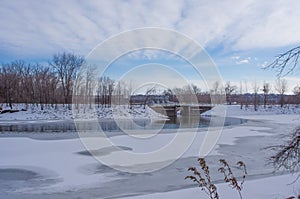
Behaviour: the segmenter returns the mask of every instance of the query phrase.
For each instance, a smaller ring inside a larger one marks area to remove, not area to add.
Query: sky
[[[66,0],[62,1],[54,0],[41,1],[37,0],[1,0],[0,7],[0,63],[5,63],[20,59],[30,62],[48,62],[55,53],[64,52],[71,52],[79,55],[86,56],[100,43],[125,31],[147,27],[155,27],[177,31],[198,43],[202,46],[215,63],[224,81],[229,81],[237,85],[241,82],[249,82],[249,88],[252,81],[256,81],[260,84],[265,81],[272,83],[276,80],[275,72],[271,70],[263,70],[263,68],[273,61],[275,56],[291,48],[300,45],[300,2],[296,0],[245,0],[241,1],[231,0],[218,1],[214,0],[154,0],[150,1],[136,0],[111,1],[101,0]],[[124,65],[136,62],[137,56],[141,63],[159,62],[164,65],[175,65],[180,69],[182,62],[175,59],[163,59],[162,54],[143,51],[123,59]],[[291,91],[296,84],[300,84],[299,71],[286,77]],[[197,84],[197,79],[190,73],[189,80]],[[121,67],[120,60],[115,68]],[[185,72],[184,63],[181,69]]]

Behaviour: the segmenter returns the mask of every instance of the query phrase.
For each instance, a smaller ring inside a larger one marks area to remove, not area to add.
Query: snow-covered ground
[[[226,106],[226,115],[230,117],[243,117],[243,118],[247,117],[251,118],[250,116],[258,117],[261,116],[266,118],[267,115],[272,116],[268,118],[273,118],[274,115],[278,115],[280,117],[285,118],[282,116],[287,115],[299,115],[300,113],[300,105],[286,105],[282,106],[284,107],[280,107],[280,105],[267,105],[265,109],[262,105],[257,107],[257,111],[255,111],[253,106],[249,105],[248,107],[244,106],[241,110],[240,105],[234,105]],[[205,115],[216,115],[218,109],[220,109],[224,106],[217,105],[211,110],[204,113],[202,114]]]
[[[20,110],[19,112],[9,113],[0,114],[0,120],[8,121],[17,120],[15,121],[33,120],[70,120],[75,118],[78,119],[85,119],[104,118],[108,119],[117,118],[129,118],[127,117],[136,118],[145,118],[160,119],[165,118],[162,114],[157,113],[147,106],[145,107],[136,105],[131,109],[127,106],[109,107],[105,107],[93,105],[91,109],[89,107],[85,108],[82,104],[79,112],[73,109],[73,111],[68,108],[68,106],[64,106],[60,104],[55,106],[49,105],[44,105],[43,111],[40,105],[29,105],[26,108],[25,104],[14,104],[12,110]],[[2,105],[3,110],[10,110],[10,108],[5,105]]]
[[[201,143],[206,133],[206,128],[199,131],[191,145],[177,161],[165,168],[151,173],[132,174],[115,170],[96,161],[85,149],[78,138],[50,140],[37,140],[29,138],[25,133],[20,137],[13,137],[6,134],[0,134],[0,198],[10,199],[21,198],[29,199],[46,198],[112,198],[120,197],[135,198],[206,198],[204,193],[190,181],[183,178],[191,173],[186,171],[188,167],[197,165],[196,161]],[[283,199],[300,193],[299,180],[296,184],[289,185],[297,176],[281,172],[274,173],[272,166],[267,164],[267,158],[274,153],[263,148],[281,143],[287,139],[287,135],[300,123],[299,109],[289,107],[289,112],[280,113],[280,107],[273,108],[273,111],[265,111],[261,109],[257,112],[252,111],[251,107],[247,110],[240,110],[238,106],[227,106],[227,116],[248,119],[248,122],[240,125],[224,127],[221,135],[216,145],[207,158],[212,174],[212,178],[216,181],[221,198],[238,198],[238,194],[227,185],[222,183],[221,176],[217,174],[219,158],[225,158],[231,165],[240,160],[246,163],[248,170],[248,174],[242,193],[244,198],[257,199],[272,198]],[[149,152],[162,147],[174,138],[174,130],[165,130],[150,139],[140,139],[122,135],[113,136],[109,139],[122,149],[137,153]],[[97,153],[101,156],[108,156],[120,153],[112,148],[99,146]],[[192,133],[193,129],[182,129],[180,133]],[[129,160],[126,166],[135,166],[133,162]],[[205,113],[205,115],[213,115],[215,110]],[[155,166],[156,162],[148,162]],[[217,106],[213,109],[221,108]]]
[[[287,175],[282,175],[257,179],[246,181],[243,188],[242,193],[243,198],[248,199],[285,199],[292,196],[296,197],[300,192],[300,183],[299,181],[293,184],[290,184],[293,182],[293,178],[296,178],[296,174],[293,175],[289,174]],[[196,188],[192,188],[181,190],[168,192],[158,193],[151,194],[133,197],[129,197],[127,198],[142,199],[167,199],[165,198],[176,199],[188,198],[190,199],[209,198],[205,192],[200,190],[197,186]],[[217,188],[220,198],[229,199],[238,199],[240,198],[237,191],[232,189],[229,185],[224,183],[219,183],[221,184],[217,184]]]

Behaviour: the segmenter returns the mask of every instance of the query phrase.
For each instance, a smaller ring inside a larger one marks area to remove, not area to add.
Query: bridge
[[[177,113],[180,112],[180,115],[185,116],[200,116],[200,114],[207,111],[212,109],[214,107],[210,105],[181,105],[177,104],[175,105],[153,105],[149,107],[153,109],[153,110],[161,114],[165,115],[169,117],[177,117]]]

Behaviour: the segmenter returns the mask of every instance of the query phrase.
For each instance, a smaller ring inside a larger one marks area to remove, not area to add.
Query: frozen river
[[[56,123],[48,123],[48,128],[38,123],[1,123],[0,146],[0,198],[10,199],[23,198],[21,199],[60,198],[115,198],[184,189],[195,186],[190,182],[183,179],[189,174],[186,169],[197,164],[196,160],[199,150],[199,146],[205,135],[206,125],[202,126],[189,149],[177,160],[172,164],[158,171],[137,174],[118,171],[102,164],[97,161],[86,151],[76,133],[69,129],[51,132],[53,128],[60,128]],[[261,178],[272,174],[273,170],[272,166],[266,164],[267,158],[271,155],[270,151],[264,149],[264,147],[281,143],[283,133],[291,131],[296,124],[276,123],[271,121],[250,119],[249,121],[229,118],[218,142],[214,149],[207,158],[211,171],[216,171],[219,166],[217,162],[221,158],[226,158],[231,165],[240,160],[246,163],[249,175],[246,179]],[[123,150],[138,151],[147,146],[137,145],[116,129],[109,129],[107,135],[111,135],[111,140]],[[164,128],[157,136],[162,140],[171,139],[176,131],[177,121],[170,124],[171,128]],[[100,147],[96,153],[100,156],[108,156],[115,152],[112,148]],[[216,172],[212,172],[213,178],[218,183],[222,177]],[[185,128],[181,133],[190,132],[189,128]],[[65,128],[65,123],[61,123],[61,129]],[[13,133],[8,129],[17,130]],[[149,147],[157,146],[152,143]],[[72,128],[71,122],[68,127]],[[43,133],[38,131],[44,129]]]

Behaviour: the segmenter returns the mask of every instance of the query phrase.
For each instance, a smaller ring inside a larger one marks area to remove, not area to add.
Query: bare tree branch
[[[297,127],[294,131],[291,137],[287,143],[282,145],[269,147],[267,147],[277,151],[274,155],[270,157],[270,162],[274,165],[276,169],[280,169],[282,168],[288,170],[292,172],[296,172],[300,170],[300,127]]]
[[[285,76],[292,73],[294,71],[298,64],[300,53],[300,46],[298,46],[296,47],[291,49],[284,53],[277,56],[276,57],[274,61],[265,68],[270,68],[275,70],[277,72],[277,76],[279,77],[281,76]]]

